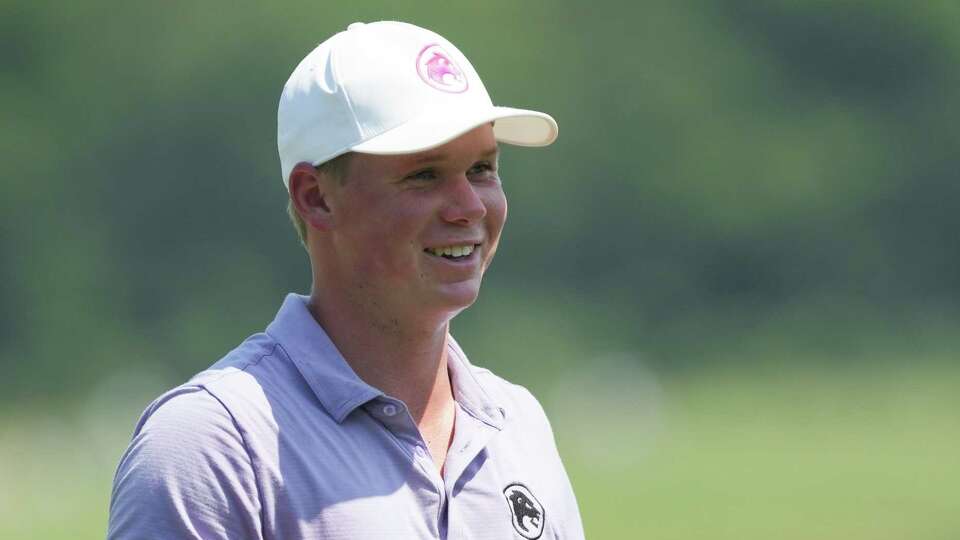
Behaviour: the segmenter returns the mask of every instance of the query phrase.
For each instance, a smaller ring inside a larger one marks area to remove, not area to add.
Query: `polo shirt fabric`
[[[404,403],[363,382],[352,370],[306,307],[307,297],[290,294],[265,332],[253,335],[213,366],[155,400],[144,412],[115,474],[107,536],[111,539],[153,538],[374,539],[378,538],[429,539],[584,538],[577,504],[542,407],[528,391],[470,363],[458,344],[448,335],[448,364],[456,405],[455,432],[441,476]]]

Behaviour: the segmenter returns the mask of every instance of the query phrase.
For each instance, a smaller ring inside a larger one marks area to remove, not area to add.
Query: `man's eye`
[[[427,181],[432,180],[436,178],[436,173],[431,169],[428,169],[416,172],[405,177],[406,180],[421,181]]]
[[[469,174],[473,175],[482,174],[493,173],[494,171],[493,166],[488,162],[482,162],[476,164],[470,169]]]

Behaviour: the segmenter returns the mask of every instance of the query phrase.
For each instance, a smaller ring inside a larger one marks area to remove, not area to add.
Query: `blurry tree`
[[[693,338],[706,347],[733,325],[748,333],[759,322],[800,305],[826,324],[866,316],[880,318],[960,308],[960,252],[951,233],[960,227],[958,204],[958,3],[655,0],[604,7],[571,2],[489,3],[440,10],[375,2],[356,7],[298,2],[271,4],[211,2],[119,3],[94,0],[80,3],[10,2],[0,3],[0,100],[3,104],[0,289],[0,399],[9,404],[24,396],[69,397],[107,372],[149,364],[167,365],[179,378],[206,366],[230,346],[268,322],[284,291],[308,288],[307,263],[286,220],[275,147],[275,106],[283,81],[306,50],[355,19],[400,18],[431,27],[451,37],[473,61],[497,102],[541,108],[558,117],[562,136],[553,148],[531,151],[505,150],[503,177],[511,203],[510,223],[488,289],[533,313],[561,310],[573,329],[602,333],[607,344],[680,351]],[[466,336],[487,328],[482,305],[461,323]]]

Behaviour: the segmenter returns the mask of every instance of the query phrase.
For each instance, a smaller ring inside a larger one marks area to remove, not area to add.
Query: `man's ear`
[[[290,197],[296,210],[307,226],[322,231],[329,231],[333,226],[333,214],[329,203],[331,184],[327,178],[310,164],[306,162],[301,162],[296,165],[290,173],[289,186]]]

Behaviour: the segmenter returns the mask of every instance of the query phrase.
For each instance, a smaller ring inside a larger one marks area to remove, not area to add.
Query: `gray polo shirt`
[[[213,366],[155,400],[144,412],[115,474],[107,538],[351,539],[406,538],[492,539],[583,538],[583,532],[576,501],[543,409],[527,390],[470,364],[460,347],[450,337],[448,363],[457,407],[454,436],[441,477],[404,403],[387,395],[359,379],[306,308],[306,297],[290,294],[266,332],[253,335]]]

